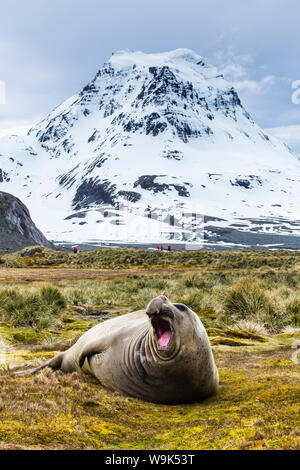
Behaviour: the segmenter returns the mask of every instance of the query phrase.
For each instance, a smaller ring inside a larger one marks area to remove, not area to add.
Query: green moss
[[[41,332],[38,332],[31,328],[15,328],[8,324],[4,327],[0,327],[0,334],[8,343],[13,345],[21,343],[22,344],[26,344],[30,345],[35,344],[42,344],[48,341],[53,340],[53,335],[49,332],[45,331]]]
[[[210,327],[206,329],[208,336],[217,336],[222,335],[223,331],[221,328],[214,328]]]
[[[210,340],[211,344],[213,345],[217,345],[236,346],[249,346],[249,343],[245,342],[242,341],[238,339],[228,338],[221,336],[217,336],[215,337],[211,337]]]
[[[206,309],[202,309],[198,311],[197,310],[197,314],[201,317],[203,317],[214,320],[216,317],[216,312],[211,308],[204,308]]]
[[[242,338],[260,342],[267,342],[268,340],[266,337],[252,333],[240,330],[231,330],[227,329],[222,331],[222,336],[237,338]]]
[[[269,361],[267,364],[271,367],[276,367],[274,368],[282,367],[286,367],[291,368],[292,364],[292,363],[291,359],[285,358],[283,359],[282,359],[274,361]]]
[[[84,320],[75,320],[71,322],[68,322],[63,330],[68,331],[72,330],[73,331],[78,330],[85,331],[89,329],[94,326],[95,326],[95,322]]]

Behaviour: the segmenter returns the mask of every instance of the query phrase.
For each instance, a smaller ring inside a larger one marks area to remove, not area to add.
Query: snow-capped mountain
[[[243,106],[235,89],[210,65],[200,56],[187,49],[179,49],[168,53],[152,54],[122,51],[114,54],[97,73],[94,79],[78,93],[56,108],[42,121],[32,128],[24,139],[13,136],[0,138],[0,189],[14,194],[26,202],[35,220],[50,240],[72,242],[126,241],[155,242],[171,221],[171,239],[197,241],[201,238],[201,215],[205,215],[207,237],[214,243],[223,242],[237,233],[298,235],[300,226],[300,163],[298,157],[283,144],[263,131],[251,118]]]

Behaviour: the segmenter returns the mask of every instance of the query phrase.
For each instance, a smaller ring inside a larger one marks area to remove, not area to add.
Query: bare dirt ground
[[[95,280],[102,278],[105,279],[109,279],[127,276],[129,274],[135,274],[140,275],[176,272],[182,272],[182,269],[141,269],[119,270],[104,270],[86,269],[44,268],[28,268],[24,269],[2,268],[0,271],[0,282],[32,282],[70,280],[82,280],[86,279]],[[191,269],[185,269],[184,272],[195,271],[195,268]]]
[[[130,275],[151,275],[169,273],[190,273],[202,271],[203,272],[220,272],[224,273],[236,271],[239,271],[239,269],[202,268],[198,267],[188,268],[169,268],[135,269],[109,270],[105,269],[77,269],[55,268],[0,268],[0,282],[36,282],[70,280],[91,280],[120,278]]]
[[[0,282],[6,281],[11,282],[23,282],[46,281],[73,280],[78,280],[87,279],[96,280],[100,278],[110,278],[126,276],[130,273],[136,273],[136,271],[122,270],[118,271],[108,270],[99,270],[77,269],[71,269],[57,268],[53,269],[45,268],[28,268],[24,269],[2,268],[0,271]]]

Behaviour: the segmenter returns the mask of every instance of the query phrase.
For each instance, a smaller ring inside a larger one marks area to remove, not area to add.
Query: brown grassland
[[[299,449],[299,366],[296,360],[295,342],[300,340],[300,253],[291,251],[189,252],[162,253],[125,249],[102,249],[73,254],[48,250],[26,256],[26,251],[0,256],[0,449]],[[171,406],[148,403],[107,391],[91,377],[75,373],[69,375],[46,369],[35,376],[15,377],[14,370],[35,365],[69,347],[85,331],[96,323],[144,307],[150,299],[164,292],[173,302],[184,302],[197,313],[207,329],[220,373],[220,388],[216,396],[198,403]],[[220,282],[221,273],[227,276]]]

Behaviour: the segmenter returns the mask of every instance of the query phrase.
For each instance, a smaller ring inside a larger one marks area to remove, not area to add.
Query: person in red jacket
[[[163,249],[163,245],[161,245],[160,250],[163,251],[164,247]]]
[[[78,251],[77,247],[74,247],[73,250],[74,254],[77,254],[78,252]]]
[[[158,244],[157,246],[157,250],[160,250],[160,246]]]
[[[171,245],[168,245],[167,250],[170,251],[171,251]]]

